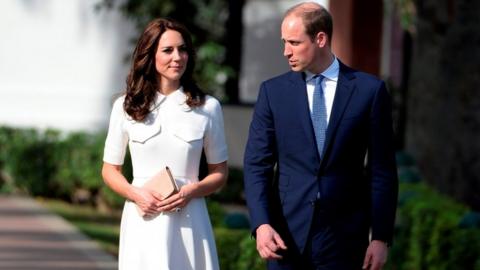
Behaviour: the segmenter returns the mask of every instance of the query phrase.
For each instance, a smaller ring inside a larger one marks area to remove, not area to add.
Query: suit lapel
[[[329,149],[338,126],[346,109],[352,94],[355,90],[352,80],[355,76],[351,73],[350,69],[340,62],[339,61],[340,67],[338,81],[331,113],[330,119],[328,124],[325,144],[322,155],[324,157],[322,161],[326,159]]]
[[[294,94],[285,96],[289,99],[288,103],[292,104],[292,108],[298,108],[297,115],[298,113],[298,118],[307,136],[307,144],[315,145],[315,137],[310,115],[308,100],[305,81],[304,76],[302,72],[291,72],[290,75],[289,80],[292,86],[292,90]]]

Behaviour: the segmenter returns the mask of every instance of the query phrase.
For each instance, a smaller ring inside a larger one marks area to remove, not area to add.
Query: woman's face
[[[182,36],[180,33],[174,30],[166,30],[159,39],[155,60],[155,65],[161,84],[162,85],[179,82],[180,79],[186,69],[188,61],[188,57],[187,48]]]

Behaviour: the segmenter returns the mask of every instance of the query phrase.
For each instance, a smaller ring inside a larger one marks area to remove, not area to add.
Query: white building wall
[[[63,130],[95,130],[106,127],[112,96],[124,88],[124,79],[128,71],[128,65],[124,60],[132,49],[129,41],[133,33],[133,27],[116,11],[103,9],[96,12],[94,7],[100,0],[2,0],[0,6],[0,125],[45,128],[57,128]]]

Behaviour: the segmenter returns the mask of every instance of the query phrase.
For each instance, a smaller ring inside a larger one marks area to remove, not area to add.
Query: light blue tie
[[[312,110],[311,117],[316,139],[317,148],[320,158],[322,158],[322,153],[325,141],[326,136],[327,124],[327,114],[324,95],[321,83],[325,77],[322,75],[317,75],[312,79],[316,79],[315,83],[314,94],[313,92]]]

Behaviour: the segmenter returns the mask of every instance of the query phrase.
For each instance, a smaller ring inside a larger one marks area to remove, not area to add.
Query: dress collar
[[[156,109],[158,107],[163,103],[168,100],[170,100],[176,104],[181,105],[186,103],[187,95],[184,93],[183,86],[180,86],[178,89],[167,95],[162,94],[159,92],[157,92],[155,100],[152,109]]]

